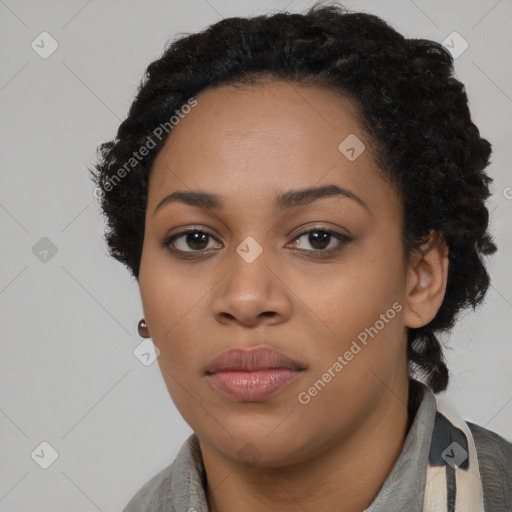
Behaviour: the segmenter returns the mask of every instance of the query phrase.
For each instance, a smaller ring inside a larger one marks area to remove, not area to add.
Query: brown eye
[[[294,247],[300,250],[312,252],[331,252],[336,250],[345,243],[346,243],[352,240],[350,238],[340,233],[325,229],[315,229],[311,229],[300,234],[294,239],[295,245]],[[306,242],[297,242],[302,239]],[[307,247],[308,245],[314,249],[312,250]],[[334,241],[334,245],[330,243]],[[302,248],[299,244],[303,244]]]
[[[316,249],[325,249],[329,244],[332,235],[324,231],[311,231],[308,235],[308,242]]]
[[[199,252],[208,249],[208,244],[211,238],[213,239],[212,235],[203,231],[197,230],[189,230],[173,235],[164,241],[164,245],[169,246],[173,250],[184,252]]]

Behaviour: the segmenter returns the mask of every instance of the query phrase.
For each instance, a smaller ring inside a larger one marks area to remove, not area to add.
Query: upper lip
[[[277,351],[266,347],[258,347],[253,349],[241,348],[236,348],[228,350],[215,357],[208,365],[206,369],[206,374],[212,374],[221,371],[252,371],[283,368],[283,369],[304,370],[305,366]]]

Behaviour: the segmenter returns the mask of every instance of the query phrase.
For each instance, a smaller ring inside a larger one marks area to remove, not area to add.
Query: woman
[[[481,303],[490,282],[482,257],[497,251],[488,229],[489,177],[484,173],[492,149],[472,122],[463,85],[453,77],[452,56],[440,45],[431,41],[405,38],[376,16],[316,5],[303,15],[287,14],[224,19],[202,32],[175,40],[150,67],[116,139],[104,144],[92,177],[102,192],[102,207],[109,223],[106,238],[112,255],[127,266],[139,284],[144,314],[138,332],[157,346],[159,366],[174,404],[194,431],[173,463],[145,484],[127,505],[124,512],[176,510],[229,512],[234,510],[451,511],[512,510],[512,444],[491,431],[463,420],[436,400],[435,394],[447,388],[449,376],[436,333],[451,328],[460,309]]]

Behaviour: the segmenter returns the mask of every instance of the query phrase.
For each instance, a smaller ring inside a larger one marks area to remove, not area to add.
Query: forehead
[[[324,88],[310,87],[294,82],[264,80],[260,85],[244,85],[240,87],[226,85],[204,91],[197,96],[197,106],[181,119],[172,131],[165,149],[170,150],[174,146],[188,143],[198,145],[215,144],[219,152],[225,148],[234,151],[237,147],[248,151],[254,143],[266,144],[270,149],[276,150],[283,144],[287,146],[299,145],[305,149],[310,149],[315,145],[319,146],[319,151],[323,151],[328,144],[336,141],[348,130],[355,132],[363,132],[357,120],[358,110],[349,99]],[[318,144],[321,140],[325,140],[325,144]]]
[[[356,159],[350,160],[340,147],[346,141],[361,145],[355,148],[359,152],[369,142],[358,121],[358,110],[349,99],[322,88],[305,86],[295,82],[264,81],[262,85],[223,86],[205,91],[196,97],[197,105],[176,124],[154,162],[151,174],[148,207],[155,206],[163,194],[178,189],[207,189],[228,198],[246,194],[253,198],[274,194],[276,190],[293,189],[334,182],[348,189],[371,189],[371,181],[382,182],[375,170],[375,164],[370,152],[364,149]]]

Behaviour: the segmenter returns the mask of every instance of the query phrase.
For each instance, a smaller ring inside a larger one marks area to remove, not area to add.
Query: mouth
[[[281,353],[265,347],[253,349],[234,349],[224,352],[211,361],[206,370],[207,379],[214,389],[235,400],[242,401],[262,401],[274,395],[299,377],[306,367]]]

